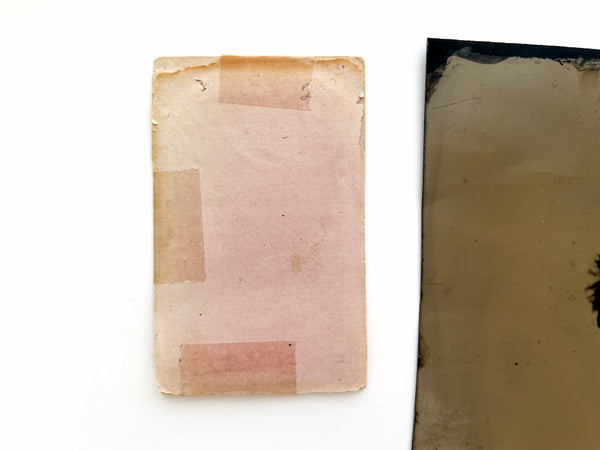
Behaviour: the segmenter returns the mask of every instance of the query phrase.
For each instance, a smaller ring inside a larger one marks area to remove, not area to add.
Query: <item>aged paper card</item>
[[[364,72],[362,59],[353,57],[311,58],[225,56],[221,57],[159,58],[154,65],[152,117],[155,215],[155,357],[158,383],[164,393],[185,395],[328,392],[358,390],[366,385],[366,361],[364,247]]]
[[[421,303],[419,361],[414,439],[414,449],[597,449],[600,363],[600,331],[595,310],[599,310],[597,258],[600,248],[600,51],[568,48],[439,40],[429,40],[424,165],[422,299]]]

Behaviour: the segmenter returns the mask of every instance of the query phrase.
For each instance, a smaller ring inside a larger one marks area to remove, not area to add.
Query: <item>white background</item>
[[[555,8],[551,2],[507,1],[488,7],[482,1],[460,2],[303,1],[187,2],[169,0],[129,2],[110,0],[101,2],[0,0],[0,314],[1,449],[410,449],[416,364],[420,261],[420,189],[426,36],[600,48],[596,11],[579,3]],[[352,394],[252,397],[175,398],[159,394],[153,369],[152,190],[150,131],[151,76],[153,59],[158,56],[223,54],[356,55],[365,57],[367,80],[367,226],[369,378],[366,390]]]

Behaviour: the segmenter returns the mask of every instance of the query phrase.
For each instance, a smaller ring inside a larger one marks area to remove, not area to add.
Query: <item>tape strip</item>
[[[286,57],[256,57],[222,56],[220,60],[220,72],[219,101],[224,103],[303,110],[310,110],[310,84],[312,80],[314,61],[310,59],[306,59]]]
[[[154,172],[154,196],[155,248],[154,263],[155,273],[154,277],[155,283],[173,283],[185,281],[205,281],[205,268],[201,201],[200,180],[199,171],[195,169],[190,170]]]
[[[296,374],[295,341],[267,341],[265,342],[250,342],[182,345],[179,366],[181,373],[181,388],[183,394],[194,395],[228,393],[240,393],[257,394],[261,393],[276,394],[287,394],[296,393]]]

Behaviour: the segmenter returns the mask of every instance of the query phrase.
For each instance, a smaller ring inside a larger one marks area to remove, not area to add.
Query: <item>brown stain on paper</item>
[[[321,244],[322,243],[318,242],[310,246],[307,256],[302,256],[296,253],[291,256],[291,271],[297,274],[302,272],[302,265],[306,265],[309,270],[313,269],[319,265],[317,258],[321,250]]]
[[[181,373],[181,392],[185,395],[198,395],[232,393],[261,394],[291,394],[296,393],[296,368],[295,345],[294,341],[268,341],[266,342],[249,342],[182,345],[179,366]]]
[[[219,101],[224,103],[303,110],[310,110],[310,84],[312,80],[314,63],[312,59],[285,57],[259,57],[221,56],[220,61]]]
[[[291,258],[291,270],[296,273],[297,273],[301,272],[302,268],[302,264],[305,262],[305,258],[302,257],[296,254],[293,254]]]
[[[204,251],[199,171],[195,169],[190,170],[154,172],[155,250],[154,260],[155,268],[155,283],[173,283],[185,281],[204,281],[205,277]]]

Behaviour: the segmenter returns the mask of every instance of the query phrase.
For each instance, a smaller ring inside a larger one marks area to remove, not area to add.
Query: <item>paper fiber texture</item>
[[[414,449],[597,449],[600,365],[600,334],[592,285],[599,279],[595,262],[600,248],[600,51],[567,48],[437,40],[429,40],[424,163],[422,291]]]
[[[155,212],[155,358],[158,381],[162,392],[182,395],[328,392],[358,390],[366,384],[364,206],[364,70],[361,58],[347,57],[298,58],[222,56],[223,57],[158,58],[154,65],[152,120]]]

